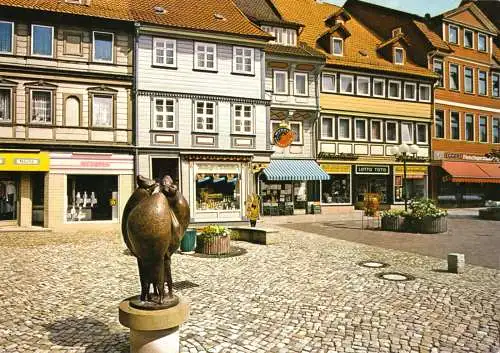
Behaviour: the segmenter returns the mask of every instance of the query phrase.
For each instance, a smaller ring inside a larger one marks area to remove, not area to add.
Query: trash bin
[[[181,241],[180,247],[182,252],[192,252],[195,250],[196,244],[196,229],[194,228],[187,228],[185,232],[183,237]]]

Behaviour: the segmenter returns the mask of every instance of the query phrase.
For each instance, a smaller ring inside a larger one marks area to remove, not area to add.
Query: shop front
[[[391,169],[389,165],[354,165],[353,169],[354,171],[353,178],[354,192],[353,190],[355,204],[362,204],[365,198],[365,194],[370,193],[375,193],[379,195],[381,204],[388,204],[392,203],[392,186],[393,188]]]
[[[321,181],[321,205],[352,205],[352,179],[351,174],[352,166],[349,164],[335,164],[323,163],[319,166],[329,175],[329,179]]]
[[[420,166],[410,165],[406,167],[406,183],[408,200],[424,198],[428,198],[428,166]],[[398,165],[393,167],[394,169],[394,196],[393,194],[394,204],[404,204],[404,166]]]

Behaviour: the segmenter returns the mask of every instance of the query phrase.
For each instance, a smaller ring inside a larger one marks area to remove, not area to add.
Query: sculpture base
[[[163,301],[163,303],[158,303],[157,295],[152,295],[152,301],[142,301],[139,295],[129,299],[130,302],[130,306],[138,309],[149,310],[161,310],[176,306],[179,302],[178,296],[174,295],[171,297],[166,296]]]
[[[122,301],[119,306],[119,322],[130,329],[130,353],[179,353],[179,326],[183,323],[187,321],[189,314],[189,303],[181,297],[178,300],[178,304],[167,309],[155,310],[140,309],[132,307],[130,303],[135,297]]]

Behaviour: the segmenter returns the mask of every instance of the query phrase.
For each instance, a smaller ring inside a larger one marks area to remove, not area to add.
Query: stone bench
[[[479,210],[479,217],[480,219],[491,220],[495,220],[500,221],[500,207],[490,207],[488,208]]]
[[[271,229],[258,228],[241,226],[230,227],[230,229],[238,234],[235,240],[240,240],[249,242],[253,243],[266,245],[275,244],[279,242],[279,233],[277,230]]]

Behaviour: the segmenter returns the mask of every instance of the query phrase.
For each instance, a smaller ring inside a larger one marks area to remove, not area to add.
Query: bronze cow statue
[[[159,182],[138,175],[137,180],[138,186],[127,202],[124,211],[122,221],[122,232],[125,243],[132,254],[137,258],[141,285],[140,302],[149,302],[148,308],[154,308],[150,291],[151,284],[157,299],[158,306],[164,305],[165,293],[164,283],[167,283],[169,300],[174,301],[171,270],[171,256],[179,248],[184,232],[189,224],[190,210],[188,203],[174,184],[170,176],[166,176]]]

